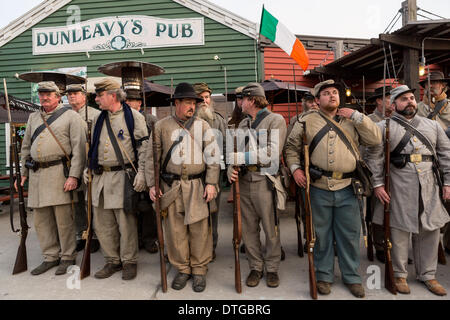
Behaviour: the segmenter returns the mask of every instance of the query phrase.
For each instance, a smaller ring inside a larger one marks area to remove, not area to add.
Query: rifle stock
[[[233,212],[233,244],[235,260],[235,288],[238,293],[242,293],[241,278],[240,265],[239,248],[241,240],[242,235],[241,220],[240,192],[239,183],[239,177],[233,182],[233,205],[234,203]],[[237,139],[235,135],[234,140],[234,147],[235,153],[237,150]]]
[[[158,241],[160,258],[160,266],[161,280],[162,290],[164,293],[167,292],[167,274],[165,261],[164,250],[164,237],[162,225],[161,213],[160,200],[159,196],[160,192],[160,167],[158,154],[156,140],[155,128],[153,123],[152,134],[152,144],[153,152],[154,168],[155,190],[156,194],[155,205]]]
[[[87,195],[88,200],[87,203],[87,215],[88,223],[87,230],[84,232],[82,237],[86,240],[85,245],[84,251],[80,267],[80,280],[84,279],[90,275],[91,263],[90,265],[91,247],[91,243],[93,234],[92,225],[93,214],[92,201],[92,171],[89,166],[90,162],[90,159],[88,159],[88,181],[87,188],[88,186]],[[86,153],[87,155],[91,146],[91,137],[92,123],[88,119],[87,113],[88,107],[86,105],[86,118],[88,129],[86,148]]]
[[[310,164],[309,153],[309,147],[306,140],[306,122],[303,122],[303,142],[304,162],[306,181],[305,195],[305,199],[304,203],[305,205],[306,223],[307,251],[309,267],[309,282],[310,294],[313,299],[317,299],[317,287],[315,271],[314,260],[314,251],[315,241],[314,228],[312,219],[312,215],[310,197],[310,179],[309,168]]]
[[[394,280],[393,269],[390,249],[391,250],[392,246],[390,240],[390,204],[386,202],[384,205],[384,241],[385,263],[385,288],[393,294],[397,294],[397,289]],[[390,120],[388,117],[386,120],[385,143],[385,189],[386,193],[390,196],[390,131],[389,126]]]
[[[8,94],[7,90],[6,79],[3,79],[3,82],[5,94],[5,100],[8,114],[8,118],[10,125],[10,129],[13,147],[11,150],[12,151],[15,169],[17,186],[19,202],[19,206],[20,224],[21,225],[20,230],[16,231],[21,234],[21,238],[15,262],[13,269],[13,275],[23,272],[27,270],[26,238],[27,238],[29,226],[27,224],[27,215],[25,207],[23,187],[21,185],[21,170],[20,166],[18,144],[15,127],[12,123],[11,112],[9,102]],[[10,198],[10,205],[12,205],[14,198]],[[12,162],[10,165],[10,169],[12,172]]]

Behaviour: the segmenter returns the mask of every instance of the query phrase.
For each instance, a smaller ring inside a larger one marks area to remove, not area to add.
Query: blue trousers
[[[314,258],[317,280],[332,283],[334,282],[334,266],[335,254],[334,243],[336,243],[337,256],[342,277],[344,283],[351,284],[362,283],[362,279],[358,272],[360,261],[360,235],[361,223],[359,211],[358,201],[353,192],[352,186],[336,191],[329,191],[316,188],[311,186],[311,204],[313,223],[316,235],[316,244],[314,248]]]

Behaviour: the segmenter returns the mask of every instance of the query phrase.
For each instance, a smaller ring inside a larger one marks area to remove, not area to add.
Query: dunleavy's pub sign
[[[64,53],[121,50],[182,46],[204,45],[204,18],[165,19],[149,16],[118,16],[116,17],[105,17],[84,21],[78,24],[56,27],[33,28],[33,55]]]

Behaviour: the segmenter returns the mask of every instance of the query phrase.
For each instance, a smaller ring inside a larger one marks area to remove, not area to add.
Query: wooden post
[[[405,26],[408,22],[413,21],[417,21],[417,1],[415,0],[407,0],[402,2],[402,26]]]
[[[337,40],[339,41],[335,41],[335,46],[334,48],[335,60],[339,59],[344,56],[344,41],[342,40]]]
[[[412,89],[415,88],[416,90],[414,94],[416,98],[416,101],[420,101],[420,90],[418,82],[419,80],[419,51],[414,49],[404,48],[403,50],[404,70],[403,74],[404,84],[408,85],[408,87]]]

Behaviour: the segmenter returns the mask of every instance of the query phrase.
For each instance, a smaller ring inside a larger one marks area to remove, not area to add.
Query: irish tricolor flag
[[[263,7],[261,19],[260,34],[266,37],[278,46],[294,59],[301,67],[305,72],[309,64],[309,58],[305,49],[301,42],[291,32]]]

